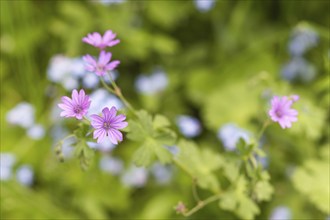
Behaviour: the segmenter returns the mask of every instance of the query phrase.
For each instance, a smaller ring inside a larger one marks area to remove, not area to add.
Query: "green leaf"
[[[219,204],[220,208],[224,210],[231,211],[237,210],[236,209],[238,202],[236,198],[236,196],[234,192],[230,191],[227,192],[222,194]]]
[[[138,166],[149,166],[152,162],[154,158],[153,149],[152,151],[152,146],[149,146],[148,144],[144,144],[134,153],[133,158],[133,162]]]
[[[155,130],[170,126],[170,122],[165,116],[161,115],[156,115],[153,121],[153,127]]]
[[[237,163],[231,160],[226,160],[226,162],[224,164],[224,174],[228,180],[232,183],[233,183],[237,180],[239,173],[239,167]]]
[[[313,203],[318,209],[327,214],[330,214],[330,196],[329,181],[330,177],[329,168],[329,160],[313,159],[306,161],[302,167],[297,168],[293,175],[292,180],[295,188],[307,197],[309,201]]]
[[[243,125],[248,123],[251,119],[258,111],[258,106],[257,102],[259,94],[258,95],[254,89],[248,88],[245,81],[241,81],[239,82],[231,83],[219,88],[208,96],[205,102],[203,110],[204,121],[205,121],[207,127],[216,131],[219,129],[219,125],[226,123],[229,121],[234,121],[239,124]],[[233,106],[227,103],[235,103],[235,108],[231,108]]]
[[[214,192],[218,192],[220,187],[219,182],[213,172],[223,166],[224,160],[220,155],[213,152],[209,149],[205,148],[200,149],[197,145],[192,142],[184,140],[180,140],[178,144],[180,151],[177,156],[177,160],[180,161],[180,164],[193,175],[197,178],[197,184],[203,188],[208,189]]]
[[[90,166],[92,159],[94,155],[94,150],[89,147],[86,143],[85,139],[80,139],[77,143],[75,147],[75,149],[74,153],[77,158],[79,158],[81,167],[84,170],[88,169],[89,165]]]
[[[250,219],[254,219],[255,215],[259,214],[260,212],[259,208],[258,207],[255,202],[246,196],[244,195],[240,195],[238,198],[238,206],[236,211],[235,211],[238,216],[243,219],[249,220]]]
[[[131,119],[128,123],[128,130],[127,138],[134,141],[142,141],[146,138],[147,134],[142,126],[139,122],[132,120]]]
[[[129,138],[136,141],[142,142],[141,146],[134,154],[133,159],[134,163],[138,166],[149,166],[153,162],[155,158],[159,159],[161,163],[168,163],[172,160],[172,156],[164,146],[165,145],[173,145],[176,140],[176,134],[170,129],[168,127],[170,124],[169,120],[164,116],[160,115],[155,115],[154,119],[145,111],[138,111],[138,120],[133,120],[129,122],[130,126],[128,137]]]
[[[255,187],[254,192],[258,201],[266,201],[270,200],[272,195],[274,191],[272,186],[268,181],[264,181],[258,181]]]

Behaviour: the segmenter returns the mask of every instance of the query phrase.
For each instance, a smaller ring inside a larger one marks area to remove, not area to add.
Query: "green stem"
[[[195,179],[194,175],[192,174],[190,170],[186,167],[178,160],[174,158],[173,157],[173,162],[179,167],[186,173],[190,176],[191,176],[192,179]]]
[[[267,128],[270,123],[270,121],[268,118],[264,123],[260,131],[257,136],[257,141],[259,141],[266,128]]]
[[[115,91],[106,84],[103,78],[101,78],[101,82],[104,87],[111,93],[115,94]]]
[[[193,195],[195,200],[199,203],[201,200],[198,194],[197,189],[197,179],[195,178],[193,178],[192,189]]]
[[[101,82],[104,87],[110,92],[114,94],[121,99],[121,100],[130,111],[136,115],[136,111],[132,106],[126,99],[123,95],[120,89],[117,85],[112,76],[109,72],[108,74],[110,78],[111,83],[113,87],[113,89],[108,86],[105,82],[103,78],[101,78]]]
[[[208,204],[217,200],[220,199],[221,194],[217,194],[212,196],[211,196],[206,199],[201,201],[193,208],[189,211],[183,214],[186,217],[190,216],[201,209],[202,208]]]

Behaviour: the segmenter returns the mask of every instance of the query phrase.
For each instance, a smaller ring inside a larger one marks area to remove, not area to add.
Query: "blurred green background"
[[[111,28],[122,42],[111,49],[114,59],[120,60],[118,84],[129,101],[138,108],[144,108],[151,112],[164,114],[174,122],[177,115],[184,114],[191,115],[201,120],[203,131],[195,140],[202,146],[206,146],[220,153],[226,151],[216,136],[218,130],[224,123],[233,122],[255,134],[267,116],[269,98],[275,94],[283,95],[300,94],[300,100],[296,106],[300,113],[299,120],[291,129],[283,130],[277,125],[272,125],[266,132],[264,143],[267,154],[268,167],[275,190],[272,200],[261,204],[261,212],[256,219],[269,219],[275,207],[284,206],[290,210],[292,219],[325,219],[329,214],[329,76],[329,48],[330,2],[321,0],[309,1],[215,1],[209,6],[201,6],[195,1],[186,0],[178,1],[119,1],[115,2],[97,1],[11,1],[1,0],[1,61],[1,153],[12,153],[16,159],[12,169],[13,177],[6,180],[1,180],[1,219],[184,219],[172,209],[180,199],[192,208],[191,180],[177,169],[172,167],[172,180],[166,184],[160,184],[150,175],[147,182],[142,187],[128,187],[123,184],[120,176],[110,174],[99,168],[99,162],[104,155],[97,152],[89,169],[85,172],[80,169],[78,160],[71,158],[60,164],[53,150],[54,143],[52,133],[56,119],[51,119],[54,106],[61,95],[71,95],[62,85],[50,81],[47,75],[52,57],[59,54],[69,57],[79,57],[87,53],[96,54],[95,50],[81,41],[86,34],[95,31],[102,32]],[[35,107],[35,120],[44,126],[46,134],[42,139],[35,140],[26,135],[25,129],[9,124],[5,114],[22,101],[30,103]],[[312,30],[317,36],[316,43],[302,55],[305,63],[292,67],[290,78],[283,73],[283,67],[296,58],[287,46],[293,41],[295,32],[300,29]],[[149,96],[136,91],[135,82],[140,74],[149,75],[158,68],[162,69],[168,77],[168,86],[162,91]],[[234,214],[222,211],[215,202],[188,219],[238,219]],[[130,168],[132,153],[137,147],[134,142],[125,141],[110,153],[123,161],[123,167]],[[33,171],[33,181],[28,187],[15,179],[15,170],[27,163]],[[74,121],[63,122],[67,128],[74,128]]]

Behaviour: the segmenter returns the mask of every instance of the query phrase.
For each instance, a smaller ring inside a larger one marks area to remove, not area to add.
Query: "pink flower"
[[[99,57],[98,61],[88,54],[83,57],[83,60],[87,63],[85,67],[86,70],[91,72],[95,72],[98,76],[102,76],[106,74],[106,72],[114,69],[119,65],[120,61],[116,60],[110,62],[112,55],[110,52],[101,51]]]
[[[100,34],[100,33],[95,32],[93,33],[89,33],[86,38],[85,36],[82,40],[82,41],[96,47],[100,48],[102,50],[107,47],[111,47],[119,43],[121,41],[117,39],[115,39],[116,36],[117,35],[110,30],[107,30],[103,36],[103,38]]]
[[[118,130],[124,128],[129,124],[123,120],[127,119],[126,118],[126,116],[122,114],[116,116],[117,112],[117,108],[113,107],[109,110],[107,107],[102,110],[103,116],[103,117],[100,116],[95,114],[91,115],[91,120],[92,118],[91,124],[95,129],[93,136],[94,139],[97,139],[97,143],[101,143],[105,137],[106,136],[108,136],[113,144],[118,144],[118,140],[119,142],[123,140],[123,134]]]
[[[84,115],[86,115],[91,102],[89,98],[89,96],[85,95],[85,93],[83,89],[79,90],[79,95],[76,89],[72,91],[72,99],[66,96],[61,97],[62,103],[58,104],[59,107],[63,110],[60,115],[62,117],[75,117],[80,120],[82,119]]]
[[[291,127],[291,123],[297,121],[297,117],[298,113],[295,109],[291,109],[291,105],[300,98],[298,97],[300,96],[294,95],[289,98],[286,96],[280,97],[276,96],[275,95],[271,101],[271,108],[268,113],[271,118],[274,122],[278,122],[283,129]]]

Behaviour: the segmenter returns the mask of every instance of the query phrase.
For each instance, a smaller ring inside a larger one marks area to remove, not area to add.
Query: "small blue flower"
[[[275,208],[271,214],[270,219],[271,220],[290,220],[292,219],[292,215],[291,211],[288,207],[284,206],[279,206]]]
[[[32,126],[33,126],[35,118],[35,110],[34,106],[29,103],[25,102],[20,102],[22,103],[17,104],[14,108],[9,111],[6,116],[6,119],[10,124],[17,125],[24,128],[28,128]]]
[[[315,67],[303,58],[299,57],[294,57],[294,58],[290,60],[290,62],[286,64],[283,68],[281,73],[282,77],[288,81],[301,80],[299,81],[305,82],[309,82],[314,79],[316,75],[316,71]]]
[[[195,5],[199,11],[203,12],[207,12],[208,11],[214,6],[215,2],[215,0],[194,0]]]
[[[142,187],[146,184],[148,177],[148,172],[145,168],[141,167],[137,167],[133,165],[127,170],[125,172],[121,178],[122,183],[127,186],[132,187]]]
[[[100,111],[102,109],[109,106],[113,106],[117,108],[115,109],[122,109],[124,106],[122,102],[115,96],[111,94],[107,91],[104,89],[97,89],[92,93],[90,94],[91,104],[89,109],[88,112],[89,115],[94,114],[98,114]]]
[[[12,175],[12,167],[15,163],[16,162],[16,158],[14,154],[10,153],[0,153],[0,180],[5,181],[10,179]]]
[[[311,29],[306,27],[297,27],[294,31],[288,46],[290,54],[293,56],[301,56],[307,51],[312,48],[316,46],[318,42],[318,38],[319,38],[317,33]]]
[[[179,115],[176,120],[177,126],[178,126],[181,133],[186,137],[190,138],[198,136],[201,132],[201,126],[200,121],[196,118],[186,115]]]
[[[30,138],[35,140],[39,140],[44,137],[45,133],[45,130],[43,126],[39,124],[36,124],[34,125],[27,130],[27,134]]]
[[[138,92],[142,94],[149,95],[153,95],[162,91],[167,87],[168,83],[168,79],[166,73],[165,73],[161,71],[157,71],[150,75],[151,76],[142,75],[138,76],[138,77],[135,83],[135,86]]]
[[[175,146],[164,146],[171,154],[175,156],[179,154],[180,150],[177,146],[173,145]]]
[[[111,174],[116,175],[120,174],[123,169],[123,161],[118,158],[107,156],[102,156],[101,161],[100,159],[99,165],[100,169],[106,172]]]
[[[170,166],[166,166],[159,163],[155,163],[151,168],[151,172],[155,178],[155,179],[157,183],[162,185],[167,184],[171,181],[173,175],[173,171],[171,167]]]
[[[109,138],[105,138],[101,143],[91,142],[87,142],[87,144],[90,148],[98,150],[102,152],[109,152],[113,150],[118,145],[114,145],[113,142],[112,144]]]
[[[232,123],[229,123],[224,125],[219,129],[218,133],[218,137],[222,142],[226,150],[232,151],[236,149],[236,145],[240,138],[244,139],[247,142],[251,141],[250,140],[250,136],[251,136],[249,132],[239,127]]]
[[[32,167],[28,165],[23,165],[17,170],[16,177],[19,182],[23,185],[28,186],[32,185],[34,177],[34,173]]]

